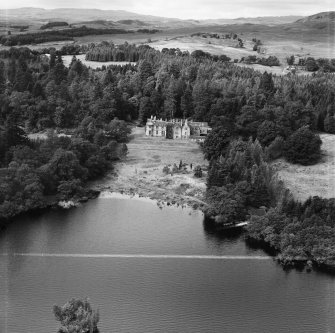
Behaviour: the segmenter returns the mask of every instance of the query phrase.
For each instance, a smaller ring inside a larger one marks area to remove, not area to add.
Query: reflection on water
[[[30,332],[35,333],[56,332],[57,324],[52,315],[52,304],[64,304],[68,298],[89,296],[94,307],[99,307],[101,316],[101,332],[272,332],[335,332],[335,326],[335,284],[334,277],[314,272],[309,274],[296,271],[286,272],[272,260],[200,260],[195,257],[210,255],[267,256],[262,250],[248,246],[239,234],[215,233],[206,227],[202,213],[186,209],[171,207],[159,209],[154,202],[119,198],[102,198],[88,202],[79,208],[66,211],[51,211],[42,215],[21,218],[7,228],[0,236],[0,251],[9,255],[0,257],[1,279],[5,282],[0,285],[0,331],[8,333]],[[49,253],[50,256],[14,256],[13,253]],[[146,257],[115,256],[115,254],[150,254]],[[172,255],[165,259],[149,255]],[[56,253],[64,253],[62,257],[51,256]],[[110,254],[107,258],[93,254]],[[75,257],[65,254],[81,254]],[[179,258],[175,255],[188,255]]]

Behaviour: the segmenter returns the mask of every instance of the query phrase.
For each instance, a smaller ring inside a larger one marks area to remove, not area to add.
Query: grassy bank
[[[194,175],[194,167],[200,165],[205,170],[207,165],[200,148],[197,143],[186,140],[171,140],[160,138],[145,137],[144,131],[143,127],[133,128],[132,139],[128,144],[128,153],[126,159],[115,165],[115,173],[93,184],[93,188],[99,190],[108,190],[112,192],[119,192],[127,194],[137,194],[144,197],[148,197],[157,201],[159,205],[171,204],[188,205],[196,209],[201,209],[205,206],[204,197],[206,189],[206,171],[203,172],[203,177],[197,179]],[[162,173],[164,166],[170,166],[170,170],[175,163],[179,167],[180,160],[184,165],[183,170],[177,173],[169,174]]]

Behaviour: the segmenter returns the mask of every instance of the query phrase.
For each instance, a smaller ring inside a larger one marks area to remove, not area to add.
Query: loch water
[[[43,333],[56,332],[59,325],[55,320],[52,311],[53,304],[63,305],[71,297],[89,297],[94,308],[100,308],[100,333],[118,332],[131,333],[167,332],[296,333],[312,333],[335,332],[335,277],[318,272],[285,271],[262,250],[248,247],[241,234],[230,235],[216,234],[206,228],[202,213],[188,208],[176,207],[158,207],[154,201],[104,193],[100,197],[71,210],[53,210],[34,216],[19,217],[0,233],[0,331],[6,333]]]

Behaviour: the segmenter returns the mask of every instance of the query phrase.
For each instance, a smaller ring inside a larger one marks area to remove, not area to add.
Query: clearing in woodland
[[[321,147],[322,151],[322,160],[317,164],[309,166],[305,166],[288,163],[282,159],[277,160],[273,164],[278,173],[279,178],[283,180],[285,185],[292,193],[296,200],[303,201],[307,199],[311,196],[318,196],[324,198],[335,198],[335,135],[329,134],[321,134],[320,136],[323,142]]]
[[[145,137],[144,128],[136,127],[132,129],[132,140],[127,144],[128,148],[128,156],[116,166],[116,174],[110,176],[94,184],[100,190],[107,190],[113,192],[119,192],[127,194],[135,194],[157,200],[159,205],[168,204],[172,204],[189,205],[195,208],[200,208],[205,205],[203,200],[206,189],[206,175],[207,163],[203,155],[198,143],[188,140],[172,140],[161,138]],[[163,168],[167,165],[171,172],[174,164],[178,167],[181,160],[184,166],[176,172],[164,173]],[[194,169],[198,165],[202,166],[203,173],[202,177],[198,178],[194,176]]]

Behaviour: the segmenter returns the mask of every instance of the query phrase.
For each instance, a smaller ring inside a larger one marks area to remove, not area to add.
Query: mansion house
[[[178,119],[164,120],[160,119],[156,119],[156,117],[151,116],[151,118],[147,119],[145,130],[145,135],[147,136],[168,138],[171,139],[190,139],[203,140],[204,138],[211,130],[207,122],[196,122],[185,120]]]

